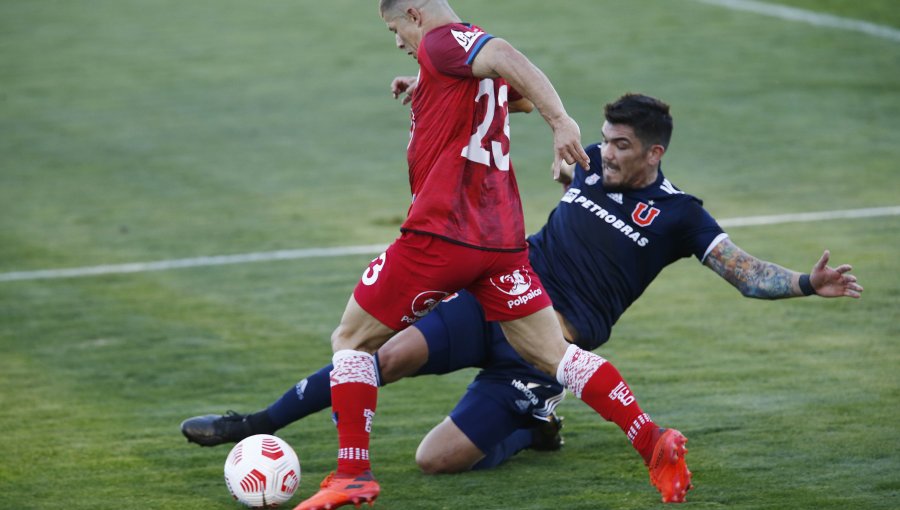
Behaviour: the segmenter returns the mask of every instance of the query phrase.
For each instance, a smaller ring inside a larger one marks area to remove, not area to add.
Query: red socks
[[[600,414],[604,419],[616,423],[626,434],[633,446],[648,464],[653,452],[653,432],[659,428],[641,408],[617,369],[608,361],[600,356],[571,345],[559,365],[557,379],[578,397]],[[377,376],[373,356],[362,351],[343,350],[335,353],[333,360],[334,368],[330,375],[333,413],[337,424],[339,440],[338,473],[355,475],[370,469],[369,448],[371,425],[377,402]]]
[[[600,414],[603,418],[616,424],[624,431],[634,447],[644,459],[648,464],[653,451],[653,431],[659,427],[642,411],[631,391],[619,372],[610,362],[598,355],[581,349],[574,345],[570,345],[558,368],[557,379],[578,397]]]
[[[370,469],[369,450],[371,423],[374,416],[377,400],[377,378],[373,355],[361,351],[343,350],[335,353],[333,360],[334,368],[330,374],[333,417],[337,423],[339,445],[337,473],[355,475]]]

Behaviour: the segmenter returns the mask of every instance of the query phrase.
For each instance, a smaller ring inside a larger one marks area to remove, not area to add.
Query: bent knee
[[[348,329],[342,325],[340,325],[332,332],[331,339],[331,345],[334,352],[344,349],[357,349],[358,345],[353,340],[352,334],[348,332]]]
[[[342,323],[332,332],[331,339],[331,343],[333,352],[346,349],[363,351],[373,353],[394,333],[379,323],[365,325],[362,327],[355,325]]]
[[[442,422],[431,430],[422,441],[416,451],[416,463],[424,474],[458,473],[468,471],[485,455],[457,426],[450,417],[446,417]]]

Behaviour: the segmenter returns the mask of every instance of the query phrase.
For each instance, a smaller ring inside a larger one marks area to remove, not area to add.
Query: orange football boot
[[[320,485],[320,490],[311,497],[299,504],[294,510],[331,510],[345,505],[352,504],[358,509],[363,501],[372,506],[380,492],[380,487],[370,470],[356,475],[349,475],[330,473]]]
[[[685,446],[687,439],[676,429],[658,429],[659,436],[655,444],[651,460],[648,466],[651,482],[661,494],[663,503],[677,503],[684,502],[688,490],[692,489],[691,478],[692,474],[686,464],[685,455],[688,451]]]

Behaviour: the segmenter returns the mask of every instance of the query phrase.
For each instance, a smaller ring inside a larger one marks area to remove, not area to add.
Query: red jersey
[[[417,56],[420,65],[418,83],[412,99],[411,115],[412,121],[408,157],[410,183],[413,201],[401,230],[432,234],[457,243],[490,250],[522,250],[526,246],[521,202],[509,154],[508,100],[518,96],[503,79],[481,79],[473,76],[471,64],[483,45],[493,37],[474,25],[455,23],[434,29],[425,35],[419,45]]]

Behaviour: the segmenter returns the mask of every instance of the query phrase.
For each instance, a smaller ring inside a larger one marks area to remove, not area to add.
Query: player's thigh
[[[339,324],[332,334],[332,348],[334,352],[347,349],[364,351],[372,353],[388,340],[395,332],[365,310],[356,302],[355,298],[351,296],[346,307]]]
[[[508,341],[523,358],[540,370],[555,377],[559,362],[561,361],[569,345],[564,338],[555,313],[551,307],[547,307],[528,316],[514,320],[502,322],[501,327]]]
[[[507,339],[520,355],[546,373],[553,375],[568,346],[549,298],[538,276],[531,267],[526,252],[498,253],[488,272],[469,288],[476,296],[484,308],[487,320],[499,321]]]

